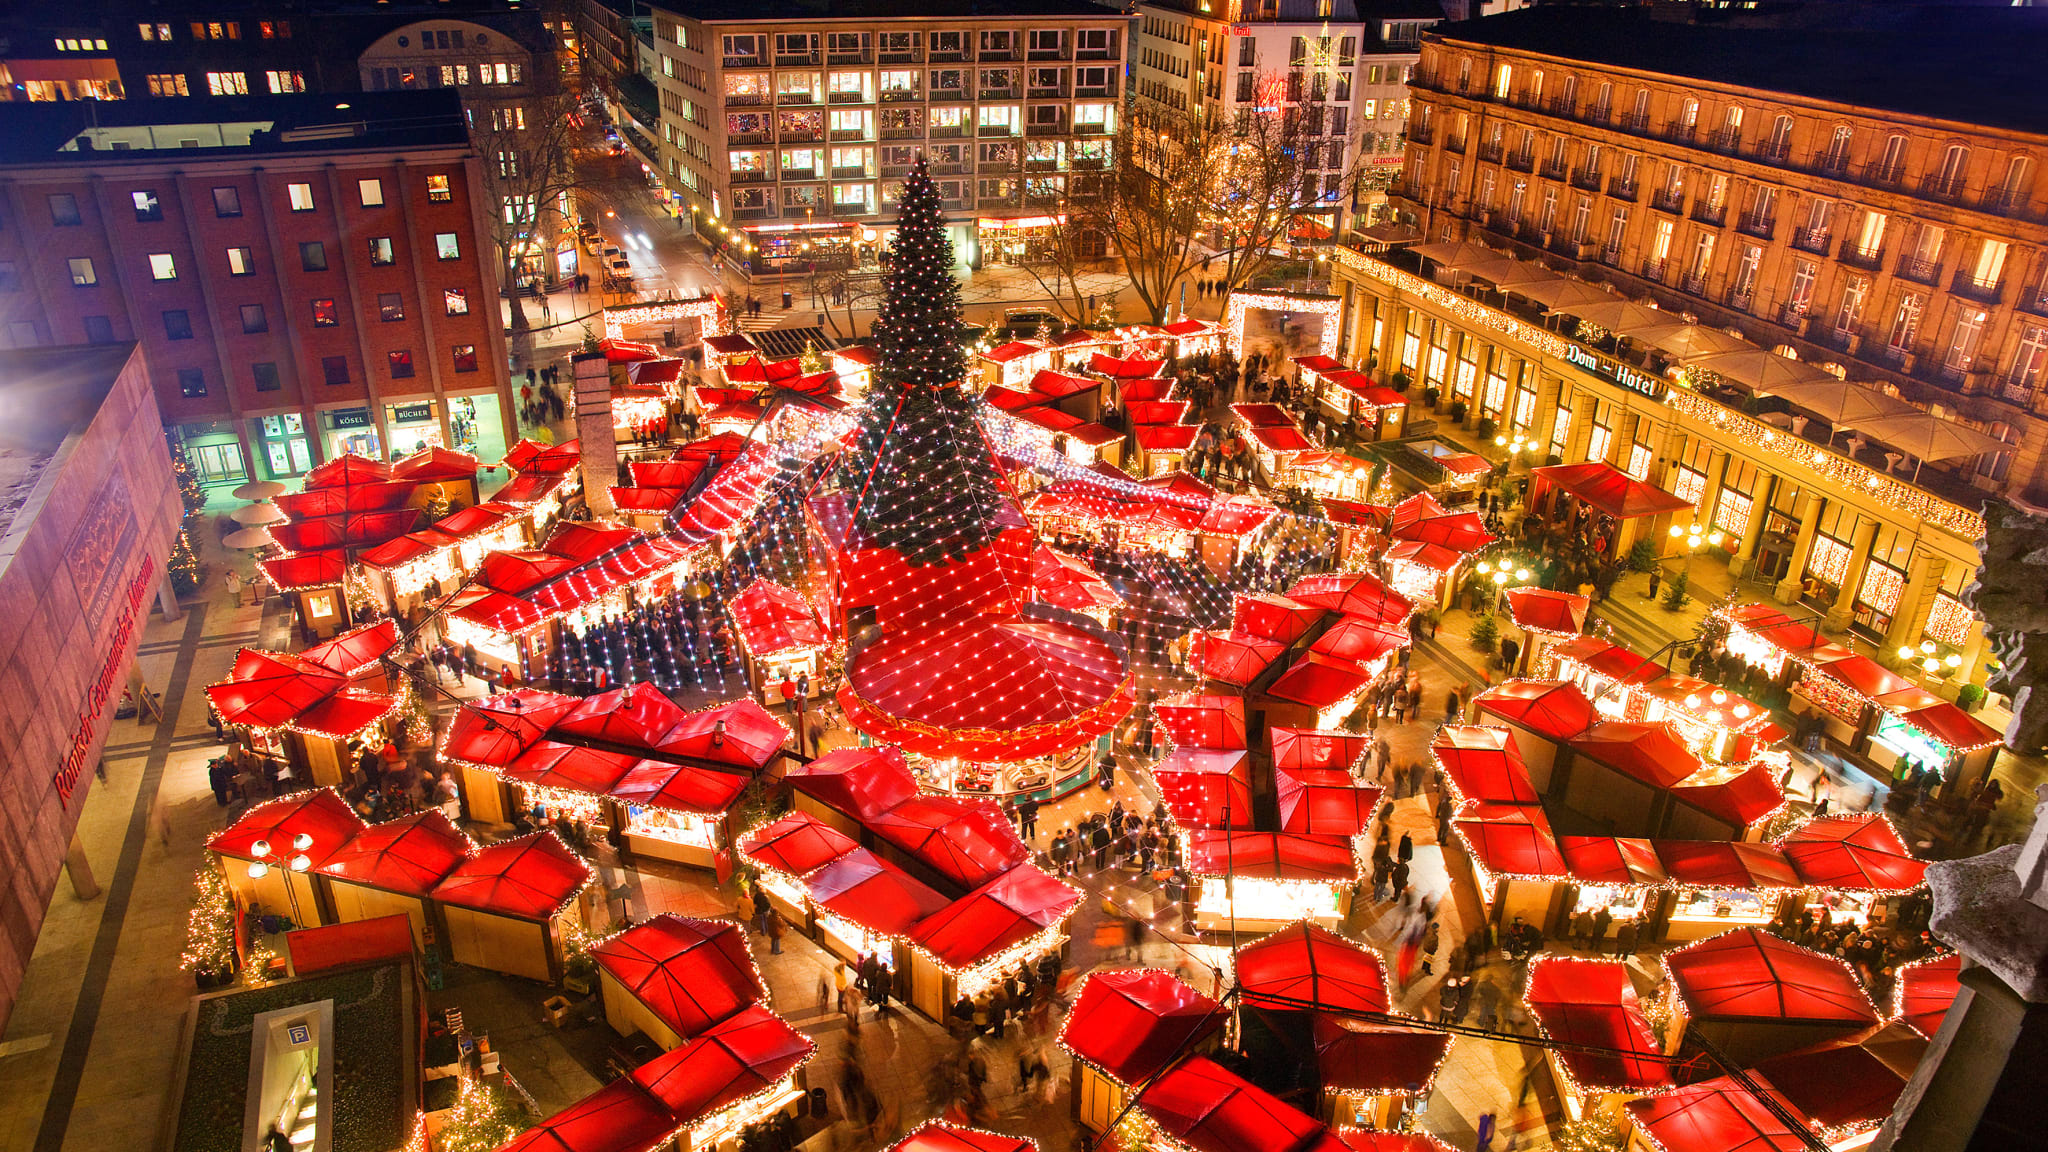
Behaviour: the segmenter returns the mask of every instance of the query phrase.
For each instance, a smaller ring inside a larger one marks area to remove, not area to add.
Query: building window
[[[469,307],[466,296],[466,290],[459,288],[444,289],[444,303],[446,314],[450,316],[465,315],[469,313]]]
[[[452,352],[454,371],[458,373],[470,373],[478,371],[478,359],[475,345],[470,344],[454,345]]]
[[[288,198],[291,212],[313,212],[316,207],[311,183],[293,183],[288,185]]]
[[[461,258],[460,244],[457,234],[453,232],[442,232],[435,235],[435,247],[438,260],[444,261],[457,260]]]
[[[369,261],[373,266],[392,265],[395,261],[394,246],[391,237],[373,237],[368,240]]]
[[[230,276],[245,276],[254,274],[253,251],[247,247],[232,247],[226,250]]]
[[[324,242],[301,242],[299,246],[303,271],[325,271],[328,267],[324,249]]]
[[[395,350],[388,353],[387,357],[392,378],[397,379],[410,378],[415,375],[412,354],[409,350]]]
[[[177,374],[180,395],[187,398],[199,398],[207,395],[207,387],[203,371],[199,369],[178,369]]]
[[[238,71],[230,72],[210,72],[206,73],[209,96],[248,95],[247,73]]]
[[[163,219],[161,204],[156,193],[151,189],[131,192],[131,198],[137,222],[157,222]]]
[[[313,327],[336,327],[339,322],[336,301],[330,298],[310,300]]]
[[[349,370],[347,357],[342,355],[322,357],[323,382],[328,385],[343,385],[349,383]]]
[[[53,226],[64,227],[80,226],[82,222],[76,197],[68,193],[53,193],[48,196],[47,200],[52,218]]]
[[[403,321],[405,317],[402,295],[398,293],[380,293],[378,299],[380,321],[385,322]]]
[[[2020,340],[2012,365],[2006,376],[2004,391],[2007,399],[2025,403],[2039,386],[2048,367],[2048,327],[2030,324],[2022,327]]]
[[[190,95],[187,77],[181,73],[168,73],[166,74],[148,74],[145,79],[149,94],[154,97],[181,97]]]
[[[1956,374],[1968,373],[1974,364],[1988,314],[1981,310],[1964,308],[1958,316],[1942,365],[1950,372]]]
[[[217,217],[222,218],[240,217],[242,213],[238,188],[231,186],[213,187],[212,195]]]
[[[276,38],[281,39],[290,38],[291,30],[289,21],[281,20],[266,20],[259,22],[261,38],[268,39]]]
[[[385,202],[381,179],[360,179],[358,183],[360,202],[363,207],[381,207]]]
[[[139,23],[138,28],[139,38],[145,41],[171,41],[173,38],[171,25],[167,23]]]
[[[273,94],[303,93],[305,89],[303,73],[297,70],[270,70],[265,73],[268,90]]]
[[[110,344],[115,340],[110,317],[103,315],[89,315],[81,318],[87,341],[92,344]]]
[[[1890,326],[1887,338],[1887,348],[1897,355],[1902,355],[1911,349],[1917,333],[1917,327],[1924,310],[1925,296],[1909,293],[1901,298]]]
[[[452,193],[449,176],[444,175],[427,175],[427,188],[429,201],[433,203],[444,203],[452,201]]]
[[[147,256],[151,277],[155,281],[168,281],[178,279],[174,256],[169,253],[152,253]]]
[[[189,340],[193,338],[193,331],[188,310],[163,310],[162,317],[168,341]]]
[[[281,379],[277,365],[273,362],[263,362],[252,365],[252,372],[256,392],[272,392],[281,390]]]
[[[21,290],[22,285],[17,264],[12,261],[0,261],[0,291],[12,292]]]
[[[68,263],[71,281],[76,286],[93,286],[97,284],[96,270],[91,258],[69,258]]]
[[[260,334],[268,331],[267,314],[262,304],[248,304],[240,307],[242,329],[245,334]]]

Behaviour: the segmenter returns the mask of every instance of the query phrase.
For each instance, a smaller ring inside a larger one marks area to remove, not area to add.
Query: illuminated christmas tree
[[[841,464],[838,482],[870,544],[895,548],[912,564],[938,564],[980,550],[997,534],[1004,497],[989,446],[976,419],[977,398],[960,387],[969,367],[961,342],[962,324],[959,286],[952,273],[953,249],[946,232],[938,193],[921,157],[906,179],[882,305],[872,330],[877,356],[872,385],[854,437]]]
[[[196,871],[194,905],[188,913],[187,939],[179,966],[187,971],[221,974],[231,972],[235,964],[234,931],[235,910],[232,895],[226,879],[216,867],[207,866]]]

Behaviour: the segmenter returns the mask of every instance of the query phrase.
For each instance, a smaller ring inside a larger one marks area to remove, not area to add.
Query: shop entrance
[[[248,478],[242,446],[235,436],[232,425],[224,422],[179,425],[176,430],[176,441],[189,466],[201,485],[207,486],[237,484]]]
[[[381,459],[380,439],[369,409],[361,407],[331,410],[319,413],[327,459],[333,459],[349,453],[373,459]]]
[[[393,459],[411,454],[427,447],[446,447],[435,402],[427,400],[386,404],[386,425],[389,431]]]
[[[251,447],[256,457],[256,468],[266,479],[283,480],[299,476],[310,470],[313,464],[310,442],[302,415],[298,413],[284,413],[250,419]]]

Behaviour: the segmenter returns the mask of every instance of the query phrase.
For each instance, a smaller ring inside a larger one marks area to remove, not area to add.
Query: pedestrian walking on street
[[[765,929],[770,941],[770,954],[780,954],[782,950],[782,941],[785,930],[785,925],[780,915],[771,908],[766,918]]]

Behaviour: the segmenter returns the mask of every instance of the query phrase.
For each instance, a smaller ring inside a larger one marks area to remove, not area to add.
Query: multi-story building
[[[200,476],[210,484],[293,477],[342,452],[395,455],[429,443],[451,445],[496,460],[515,428],[481,168],[455,92],[358,93],[343,101],[310,95],[16,105],[0,110],[0,324],[9,347],[137,341],[144,347],[159,410]]]
[[[21,11],[0,18],[0,101],[52,102],[89,99],[120,100],[126,95],[104,23],[90,15]]]
[[[1250,110],[1301,113],[1306,170],[1319,172],[1319,210],[1335,230],[1343,228],[1347,209],[1365,214],[1388,201],[1384,191],[1401,167],[1408,76],[1417,60],[1422,32],[1443,19],[1436,0],[1336,0],[1315,4],[1254,0],[1231,0],[1218,6],[1203,0],[1147,0],[1137,8],[1133,92],[1139,103],[1204,117],[1231,117]]]
[[[756,271],[772,274],[870,261],[893,212],[892,187],[923,152],[938,183],[961,259],[996,260],[1023,253],[1072,174],[1107,168],[1122,99],[1127,18],[1086,0],[936,0],[913,15],[858,2],[815,4],[773,0],[765,4],[654,8],[663,179],[703,232],[715,239],[737,234]]]
[[[1409,162],[1396,201],[1433,240],[1468,239],[1615,291],[1806,362],[1923,411],[2011,445],[1965,458],[1910,460],[1858,438],[1853,418],[1827,423],[1788,412],[1763,420],[1739,392],[1695,389],[1605,351],[1601,332],[1568,323],[1540,324],[1537,307],[1455,289],[1459,276],[1421,277],[1414,262],[1340,252],[1352,355],[1411,377],[1547,457],[1604,460],[1693,501],[1699,520],[1725,532],[1731,567],[1878,643],[1881,653],[1931,640],[1976,662],[1982,645],[1960,593],[1975,573],[1984,497],[2047,497],[2048,189],[2036,177],[2048,139],[2048,108],[2020,92],[2048,37],[2026,13],[1943,8],[1937,18],[1876,11],[1851,19],[1839,5],[1791,22],[1722,13],[1714,24],[1665,23],[1639,11],[1539,8],[1440,29],[1427,36],[1413,89]],[[1926,60],[1968,58],[1969,76],[1925,70]]]

